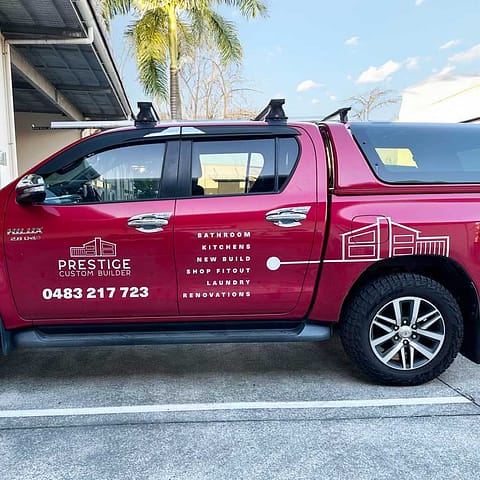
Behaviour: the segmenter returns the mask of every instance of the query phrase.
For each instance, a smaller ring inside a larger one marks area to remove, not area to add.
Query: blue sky
[[[295,0],[266,0],[270,17],[247,21],[230,9],[221,12],[236,23],[244,50],[243,73],[247,86],[255,89],[249,100],[251,107],[260,109],[272,98],[286,98],[286,112],[291,117],[320,117],[348,104],[347,97],[365,93],[374,88],[393,89],[398,96],[405,89],[435,76],[480,75],[480,0]],[[132,106],[145,97],[136,79],[135,62],[127,58],[125,42],[122,33],[129,19],[121,17],[112,23],[112,41]],[[374,119],[388,120],[395,119],[399,105],[388,107],[373,114]]]

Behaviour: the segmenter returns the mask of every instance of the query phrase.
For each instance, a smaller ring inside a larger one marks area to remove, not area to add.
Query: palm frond
[[[260,0],[213,0],[210,3],[222,4],[233,7],[237,8],[244,17],[249,18],[255,18],[259,16],[265,17],[268,16],[268,9],[265,3]]]
[[[108,29],[110,25],[110,21],[114,16],[119,15],[124,15],[128,14],[132,7],[132,0],[101,0],[101,6],[102,16]]]
[[[144,56],[137,56],[137,64],[139,72],[139,78],[144,87],[145,94],[161,100],[167,102],[169,97],[168,78],[168,67],[166,63],[163,63],[152,57]]]
[[[212,9],[200,13],[195,11],[191,12],[192,20],[192,29],[193,33],[196,37],[199,44],[203,42],[218,50],[224,63],[232,62],[239,63],[243,55],[243,51],[239,40],[237,30],[235,24],[227,20]]]
[[[201,11],[212,8],[211,7],[212,0],[180,0],[175,2],[177,5],[177,9],[185,11],[191,11],[196,10]]]
[[[164,100],[168,99],[168,43],[167,18],[164,12],[158,9],[145,13],[143,17],[136,22],[127,30],[127,34],[131,40],[136,52],[137,63],[139,71],[139,77],[143,85],[146,94],[156,96]]]
[[[177,27],[178,41],[178,47],[179,57],[182,58],[191,56],[192,52],[198,47],[195,36],[192,30],[192,26],[187,22],[178,19]]]

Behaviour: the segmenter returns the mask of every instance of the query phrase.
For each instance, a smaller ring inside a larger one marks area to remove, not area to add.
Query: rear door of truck
[[[311,302],[319,267],[325,227],[327,189],[325,152],[318,134],[319,145],[299,126],[293,128],[285,125],[250,126],[210,126],[194,128],[183,127],[180,160],[179,182],[175,216],[175,258],[177,271],[179,312],[182,316],[209,317],[223,316],[245,318],[274,315],[289,318],[298,318],[305,315]]]

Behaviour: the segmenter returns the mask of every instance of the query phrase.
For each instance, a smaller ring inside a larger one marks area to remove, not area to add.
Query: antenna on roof
[[[351,107],[343,107],[328,115],[321,120],[322,122],[325,121],[331,120],[335,117],[338,116],[341,123],[347,123],[348,121],[348,113],[351,109]]]
[[[135,122],[135,127],[144,127],[142,128],[154,127],[159,119],[158,115],[153,106],[152,102],[138,102],[137,105],[139,109],[139,112],[136,117]]]
[[[285,103],[285,99],[271,99],[269,103],[253,120],[256,121],[286,121],[288,118],[285,113],[283,107]]]

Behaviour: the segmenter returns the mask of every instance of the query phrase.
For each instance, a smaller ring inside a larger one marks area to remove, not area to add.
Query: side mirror
[[[36,203],[42,203],[46,197],[46,192],[44,180],[42,176],[34,174],[30,174],[23,177],[16,186],[16,199],[19,204],[28,205]]]

